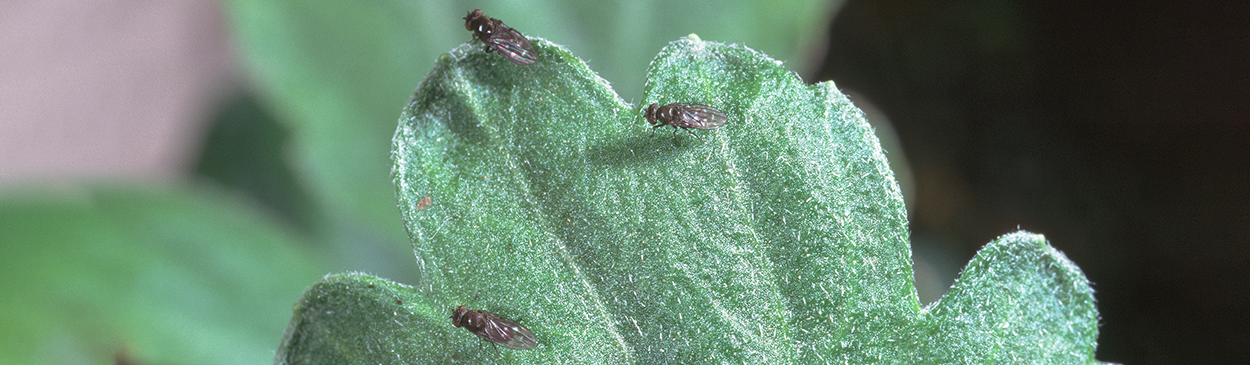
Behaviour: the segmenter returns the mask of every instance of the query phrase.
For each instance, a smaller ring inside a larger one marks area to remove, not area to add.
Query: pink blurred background
[[[0,183],[38,183],[79,180],[172,182],[187,178],[201,145],[209,113],[226,92],[240,83],[218,2],[205,0],[167,2],[102,0],[54,1],[9,1],[0,12],[0,47],[3,51],[0,73]]]

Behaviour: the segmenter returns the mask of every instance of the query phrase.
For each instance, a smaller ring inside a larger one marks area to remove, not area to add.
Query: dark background
[[[1078,265],[1093,283],[1102,318],[1097,359],[1134,364],[1245,363],[1250,360],[1247,307],[1250,224],[1250,123],[1250,11],[1245,3],[1219,6],[1173,3],[1057,2],[852,1],[841,10],[831,27],[829,49],[816,80],[830,80],[874,103],[890,119],[913,169],[916,197],[910,201],[914,251],[948,250],[966,262],[982,244],[1018,228],[1041,233]]]

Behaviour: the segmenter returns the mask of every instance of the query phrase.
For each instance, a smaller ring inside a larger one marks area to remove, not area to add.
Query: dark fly
[[[537,341],[533,333],[517,322],[503,318],[493,313],[483,310],[470,310],[463,306],[458,306],[451,316],[452,324],[457,327],[463,327],[486,341],[508,348],[518,350],[524,350],[531,349],[537,346]]]
[[[522,65],[529,65],[535,63],[537,59],[536,53],[527,38],[518,31],[506,25],[499,20],[485,16],[479,8],[469,12],[465,19],[465,26],[467,30],[473,31],[473,36],[487,45],[486,52],[495,51],[509,60]]]
[[[674,133],[680,128],[685,129],[698,139],[703,140],[690,129],[696,129],[709,130],[718,129],[726,123],[728,118],[723,112],[705,105],[684,103],[675,103],[659,106],[653,103],[646,109],[645,116],[648,122],[653,126],[653,130],[666,125],[674,127]]]

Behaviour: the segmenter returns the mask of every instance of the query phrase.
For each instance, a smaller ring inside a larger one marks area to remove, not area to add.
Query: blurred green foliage
[[[0,364],[102,364],[125,360],[134,363],[260,363],[270,361],[275,340],[289,316],[291,301],[310,280],[319,276],[320,259],[309,252],[307,239],[279,226],[265,212],[233,195],[204,185],[180,189],[137,187],[41,190],[0,199],[0,293],[0,325],[4,336],[0,343]]]

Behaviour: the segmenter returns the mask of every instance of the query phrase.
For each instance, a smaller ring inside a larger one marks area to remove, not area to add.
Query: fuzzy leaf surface
[[[581,61],[559,46],[531,37],[540,61],[530,66],[515,65],[473,41],[440,58],[401,115],[392,154],[399,207],[413,244],[421,277],[410,300],[444,317],[459,305],[489,310],[527,325],[540,340],[538,349],[487,355],[479,361],[535,363],[846,363],[982,362],[998,360],[1092,362],[1097,317],[1087,282],[1074,266],[1035,235],[1009,236],[1011,244],[995,242],[976,258],[950,295],[931,309],[921,308],[914,289],[903,201],[875,136],[860,112],[830,82],[807,85],[777,61],[744,47],[703,41],[693,36],[669,44],[652,62],[640,106],[625,103]],[[646,104],[701,103],[722,110],[730,119],[722,129],[696,132],[706,143],[682,131],[651,134],[641,112]],[[479,358],[482,341],[446,320],[412,335],[444,342],[411,352],[403,361]],[[337,311],[366,311],[375,300],[346,301]]]

